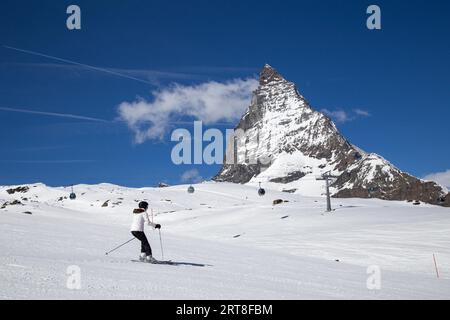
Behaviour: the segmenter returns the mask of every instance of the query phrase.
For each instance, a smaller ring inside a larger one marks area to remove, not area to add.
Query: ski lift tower
[[[330,171],[324,172],[321,176],[316,178],[316,180],[325,180],[326,184],[326,188],[327,206],[327,212],[331,212],[332,211],[331,206],[331,202],[330,189],[329,191],[330,185],[330,180],[333,178],[337,178],[337,176],[333,176]]]

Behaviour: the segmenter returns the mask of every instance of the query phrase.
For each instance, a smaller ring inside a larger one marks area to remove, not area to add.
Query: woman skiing
[[[141,241],[141,253],[139,259],[141,261],[145,261],[151,263],[156,263],[157,261],[152,255],[151,247],[144,232],[144,223],[157,229],[161,228],[161,224],[155,224],[149,219],[147,211],[148,207],[148,203],[144,201],[139,203],[139,208],[133,210],[133,219],[131,227],[131,232],[134,237]]]

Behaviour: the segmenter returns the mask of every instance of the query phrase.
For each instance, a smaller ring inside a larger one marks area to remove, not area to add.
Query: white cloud
[[[356,115],[363,117],[368,117],[372,115],[368,112],[368,111],[360,109],[355,109],[353,110]]]
[[[152,93],[154,97],[153,101],[147,101],[141,98],[132,102],[124,102],[119,105],[118,112],[121,120],[125,121],[129,127],[135,134],[135,143],[142,143],[149,139],[160,139],[166,134],[171,122],[184,116],[191,117],[197,120],[201,120],[206,124],[210,124],[222,121],[235,121],[239,119],[249,105],[252,91],[259,85],[256,79],[235,79],[224,83],[212,81],[196,85],[188,86],[176,84],[169,87],[154,91]]]
[[[443,186],[448,187],[446,188],[450,189],[450,168],[449,170],[442,172],[433,173],[429,174],[422,178],[425,180],[429,180],[434,181],[438,183]]]
[[[355,120],[358,118],[367,117],[371,116],[371,115],[368,111],[360,109],[353,109],[353,113],[349,113],[345,111],[340,109],[336,110],[322,109],[321,112],[333,119],[335,122],[339,123],[343,123]]]
[[[197,183],[203,180],[203,177],[200,175],[198,170],[196,169],[192,169],[183,173],[180,178],[182,182],[188,182]]]
[[[346,111],[340,110],[331,111],[327,109],[322,109],[321,112],[332,118],[335,121],[339,123],[343,123],[347,122],[351,120]]]

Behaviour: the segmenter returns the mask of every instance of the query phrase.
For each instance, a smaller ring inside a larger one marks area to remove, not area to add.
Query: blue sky
[[[264,63],[269,63],[287,78],[295,83],[314,108],[347,115],[337,126],[350,141],[367,151],[379,153],[401,169],[420,177],[449,169],[450,69],[450,5],[448,1],[214,1],[98,1],[41,1],[3,0],[0,5],[0,185],[40,181],[52,185],[108,182],[130,186],[149,186],[161,181],[180,183],[182,174],[195,168],[204,179],[213,176],[220,166],[176,166],[171,163],[170,152],[174,144],[166,134],[162,139],[150,139],[138,144],[134,142],[134,134],[123,121],[118,121],[118,106],[125,102],[131,103],[143,99],[153,101],[155,92],[163,92],[177,83],[181,86],[197,86],[214,81],[222,82],[255,77]],[[366,28],[366,7],[371,4],[380,5],[382,12],[382,30],[370,31]],[[82,30],[70,31],[66,28],[66,7],[71,4],[79,4],[82,14]],[[8,47],[35,52],[83,64],[76,65]],[[370,116],[354,116],[357,109],[368,112]],[[219,128],[234,127],[232,123],[221,124]],[[35,111],[31,112],[13,112],[9,109]],[[105,72],[82,65],[104,68]],[[177,120],[186,120],[186,115],[180,114]]]

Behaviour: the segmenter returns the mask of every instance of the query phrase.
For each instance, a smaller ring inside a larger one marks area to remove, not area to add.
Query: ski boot
[[[147,257],[146,255],[145,261],[148,263],[157,264],[158,262],[159,261],[155,259],[152,255],[148,255]]]
[[[145,253],[141,253],[139,257],[139,261],[143,262],[146,261],[146,257],[147,257]]]

